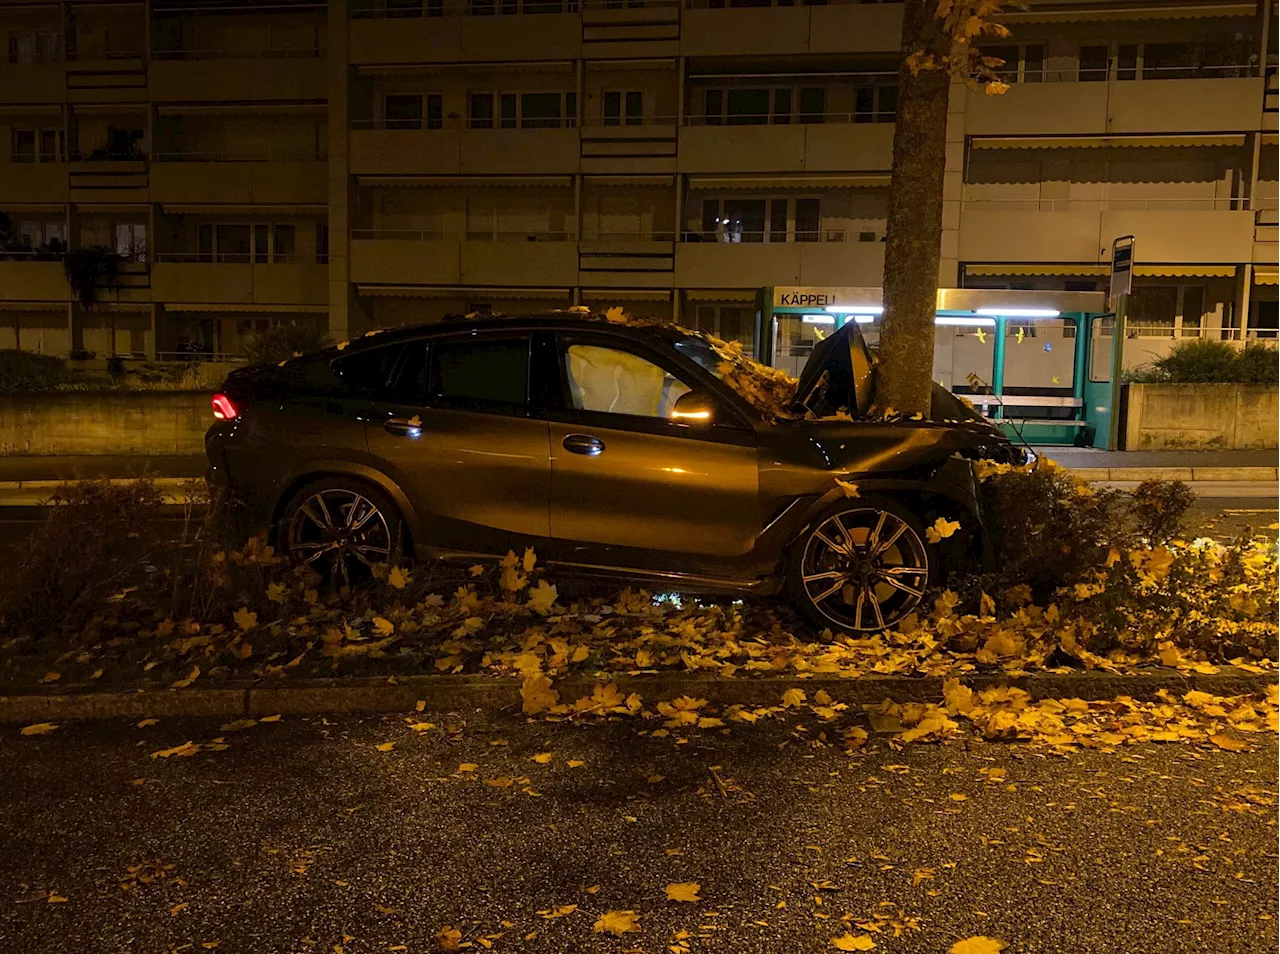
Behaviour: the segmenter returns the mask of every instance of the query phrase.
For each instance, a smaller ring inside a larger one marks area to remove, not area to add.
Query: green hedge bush
[[[1237,383],[1266,384],[1280,382],[1280,361],[1277,349],[1259,344],[1250,344],[1240,351],[1226,341],[1203,338],[1186,340],[1177,344],[1169,354],[1147,365],[1134,369],[1126,374],[1126,379],[1133,383]]]

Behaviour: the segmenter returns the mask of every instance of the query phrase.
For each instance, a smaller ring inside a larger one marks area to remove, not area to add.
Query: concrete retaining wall
[[[33,455],[163,455],[204,453],[203,437],[213,420],[208,392],[151,391],[127,393],[75,392],[0,397],[0,456]]]
[[[1267,449],[1280,447],[1278,424],[1280,417],[1280,387],[1274,385],[1222,384],[1131,384],[1126,386],[1126,405],[1125,450],[1195,449]]]

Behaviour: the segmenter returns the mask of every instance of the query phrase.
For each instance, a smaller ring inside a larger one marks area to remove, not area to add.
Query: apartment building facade
[[[335,337],[480,309],[514,313],[583,304],[667,317],[752,344],[758,288],[879,286],[882,279],[901,20],[900,3],[773,0],[339,0],[306,2],[27,0],[0,4],[0,205],[13,227],[0,258],[0,348],[148,355],[239,352],[248,336],[281,321],[312,322]],[[999,97],[952,88],[940,284],[950,287],[1105,290],[1111,239],[1132,233],[1138,246],[1132,328],[1153,350],[1186,336],[1275,337],[1277,290],[1277,102],[1274,5],[1253,0],[1046,0],[1008,18],[1014,37],[996,48],[1011,90]],[[115,276],[88,309],[77,302],[60,258],[67,248],[106,246],[118,260]]]

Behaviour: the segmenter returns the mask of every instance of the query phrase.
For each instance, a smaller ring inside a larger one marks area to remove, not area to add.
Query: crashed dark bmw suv
[[[216,422],[205,437],[213,487],[244,504],[288,556],[346,585],[376,565],[408,556],[473,562],[532,545],[549,569],[693,592],[783,594],[814,624],[855,631],[879,631],[910,612],[942,570],[939,543],[925,530],[939,518],[960,522],[967,558],[981,559],[984,538],[971,459],[1009,450],[1004,437],[943,390],[935,399],[934,420],[867,420],[874,364],[854,322],[819,343],[786,407],[771,409],[744,397],[743,377],[751,368],[722,343],[669,325],[637,326],[560,313],[529,318],[467,319],[377,333],[269,368],[236,370],[213,400]]]

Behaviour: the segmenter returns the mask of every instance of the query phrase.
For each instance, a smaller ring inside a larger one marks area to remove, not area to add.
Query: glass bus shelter
[[[936,313],[933,379],[969,401],[1010,435],[1032,443],[1052,445],[1107,446],[1111,411],[1111,320],[1104,293],[981,289],[939,289]],[[819,288],[774,286],[761,289],[757,301],[757,359],[798,376],[817,341],[849,321],[857,321],[873,351],[879,343],[882,294],[881,288]]]

